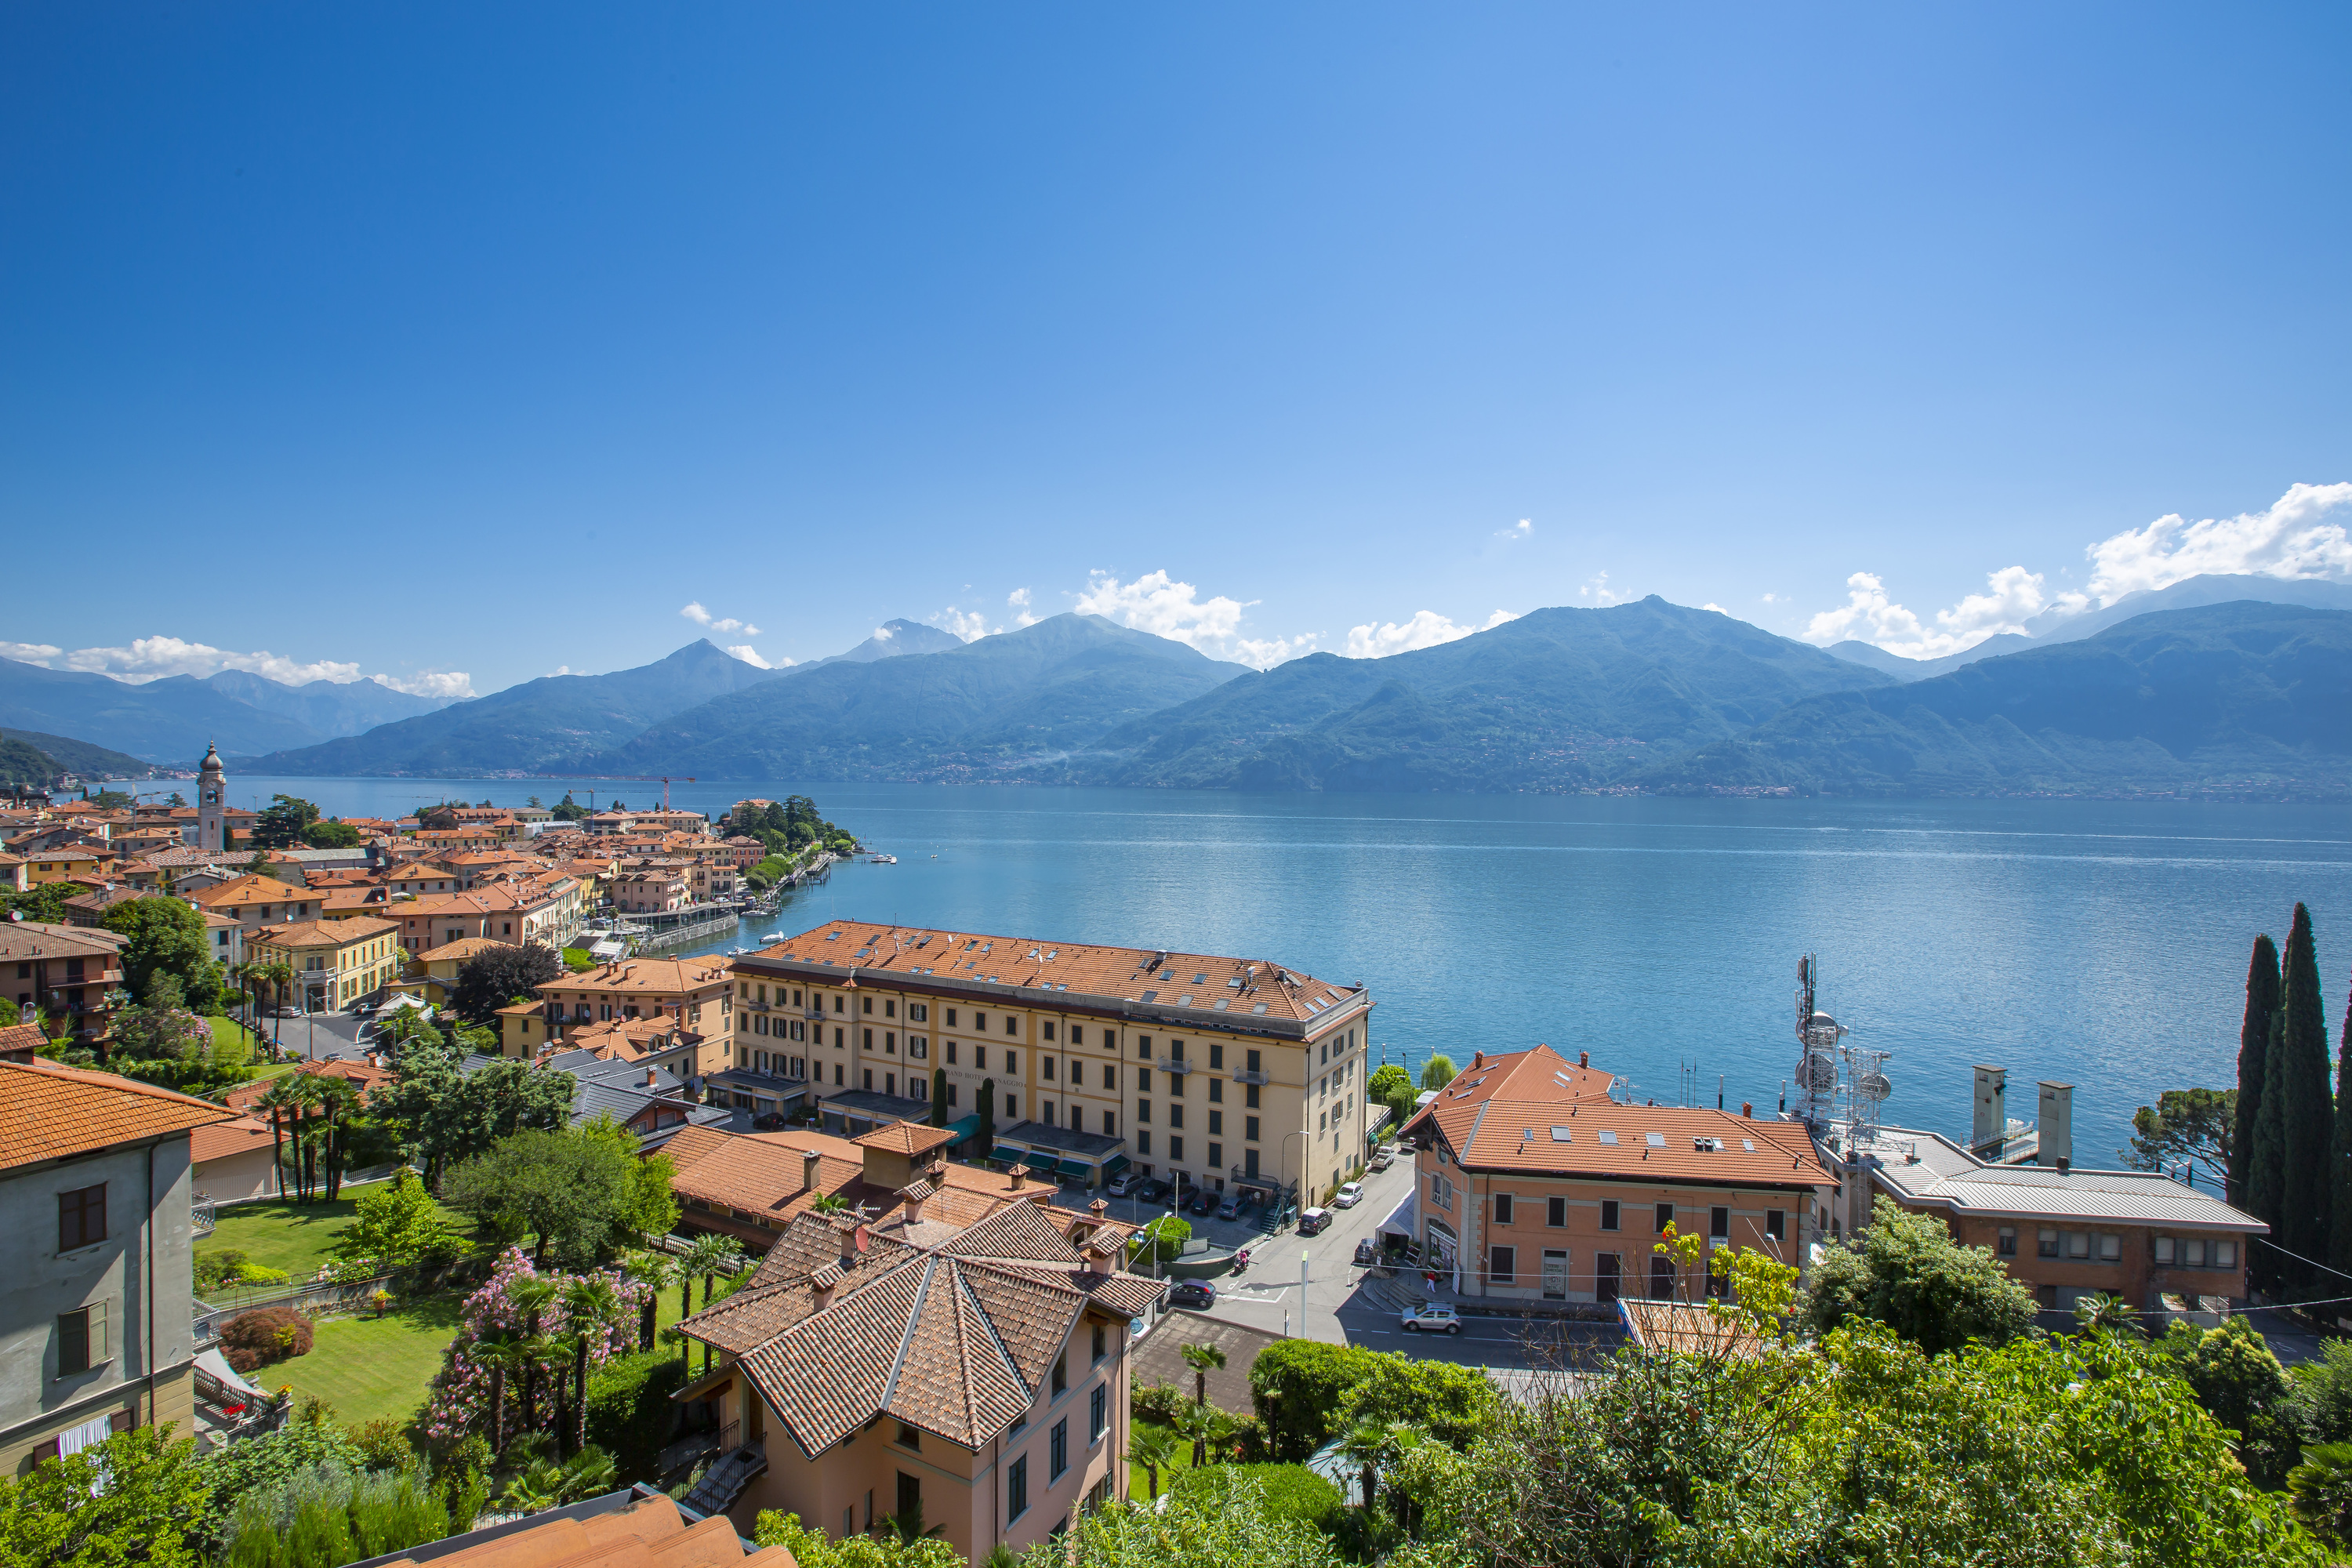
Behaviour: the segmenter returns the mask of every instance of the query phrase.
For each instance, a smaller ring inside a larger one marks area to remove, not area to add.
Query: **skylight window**
[[[1653,1131],[1646,1134],[1646,1141],[1649,1147],[1663,1149],[1665,1145],[1665,1139],[1662,1133]]]
[[[1265,1003],[1260,1003],[1254,1005],[1253,1014],[1263,1015],[1268,1011],[1268,1005]]]
[[[1749,1152],[1757,1152],[1752,1139],[1742,1138],[1741,1142],[1744,1151]]]
[[[1241,988],[1244,984],[1243,978],[1237,975],[1229,979],[1226,983],[1227,988]]]
[[[1604,1130],[1598,1132],[1598,1139],[1601,1143],[1610,1146],[1617,1146],[1619,1142],[1617,1134],[1614,1131]]]
[[[1206,984],[1207,978],[1206,973],[1195,973],[1193,982],[1196,985]]]
[[[1148,1004],[1156,1001],[1158,993],[1154,991],[1145,991],[1141,996],[1141,1001]]]
[[[1551,1140],[1556,1142],[1573,1142],[1572,1129],[1564,1125],[1554,1125],[1549,1129]]]
[[[1193,994],[1187,994],[1178,997],[1178,1005],[1188,1007],[1192,1005],[1194,999]]]

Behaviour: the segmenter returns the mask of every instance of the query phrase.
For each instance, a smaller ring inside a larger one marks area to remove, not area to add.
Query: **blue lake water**
[[[2313,907],[2330,1022],[2341,1018],[2352,948],[2352,815],[2339,807],[2011,801],[1874,803],[1417,795],[1282,795],[775,783],[677,786],[675,805],[721,813],[737,798],[802,794],[899,864],[844,866],[761,928],[794,931],[833,917],[902,921],[1057,941],[1096,941],[1259,957],[1374,992],[1374,1053],[1408,1063],[1544,1041],[1630,1078],[1640,1097],[1714,1104],[1720,1074],[1727,1104],[1776,1109],[1796,1053],[1790,1005],[1798,954],[1819,953],[1825,1006],[1855,1031],[1852,1042],[1892,1052],[1887,1121],[1966,1132],[1972,1063],[2008,1067],[2013,1109],[2031,1116],[2036,1079],[2074,1083],[2077,1161],[2105,1163],[2126,1139],[2131,1110],[2168,1087],[2232,1085],[2247,949],[2258,930],[2284,938],[2297,898]],[[335,815],[395,816],[444,796],[515,805],[563,793],[551,782],[231,778],[233,800],[297,793]],[[625,783],[620,797],[643,807],[659,795]]]

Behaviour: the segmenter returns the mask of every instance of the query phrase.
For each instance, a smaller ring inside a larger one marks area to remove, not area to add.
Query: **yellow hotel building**
[[[921,1114],[940,1073],[950,1129],[966,1141],[978,1130],[982,1085],[992,1092],[994,1153],[1092,1185],[1128,1171],[1193,1190],[1244,1188],[1313,1203],[1360,1171],[1366,1150],[1365,1049],[1371,999],[1364,986],[1325,983],[1272,962],[835,921],[734,962],[736,1067],[803,1080],[826,1127],[849,1132]]]
[[[292,996],[310,1011],[337,1009],[365,998],[398,978],[405,957],[398,941],[397,922],[364,917],[259,928],[246,934],[245,950],[249,964],[285,963],[293,973]]]

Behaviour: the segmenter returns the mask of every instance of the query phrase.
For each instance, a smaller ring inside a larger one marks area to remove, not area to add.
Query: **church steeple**
[[[198,817],[195,847],[207,850],[224,850],[227,847],[225,809],[226,789],[226,771],[215,744],[208,742],[207,752],[200,765],[199,775]]]

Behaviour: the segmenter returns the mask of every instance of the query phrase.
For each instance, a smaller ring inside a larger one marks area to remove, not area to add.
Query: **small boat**
[[[780,943],[788,940],[787,934],[780,931],[775,932],[768,933],[759,939],[762,944],[773,944]]]

